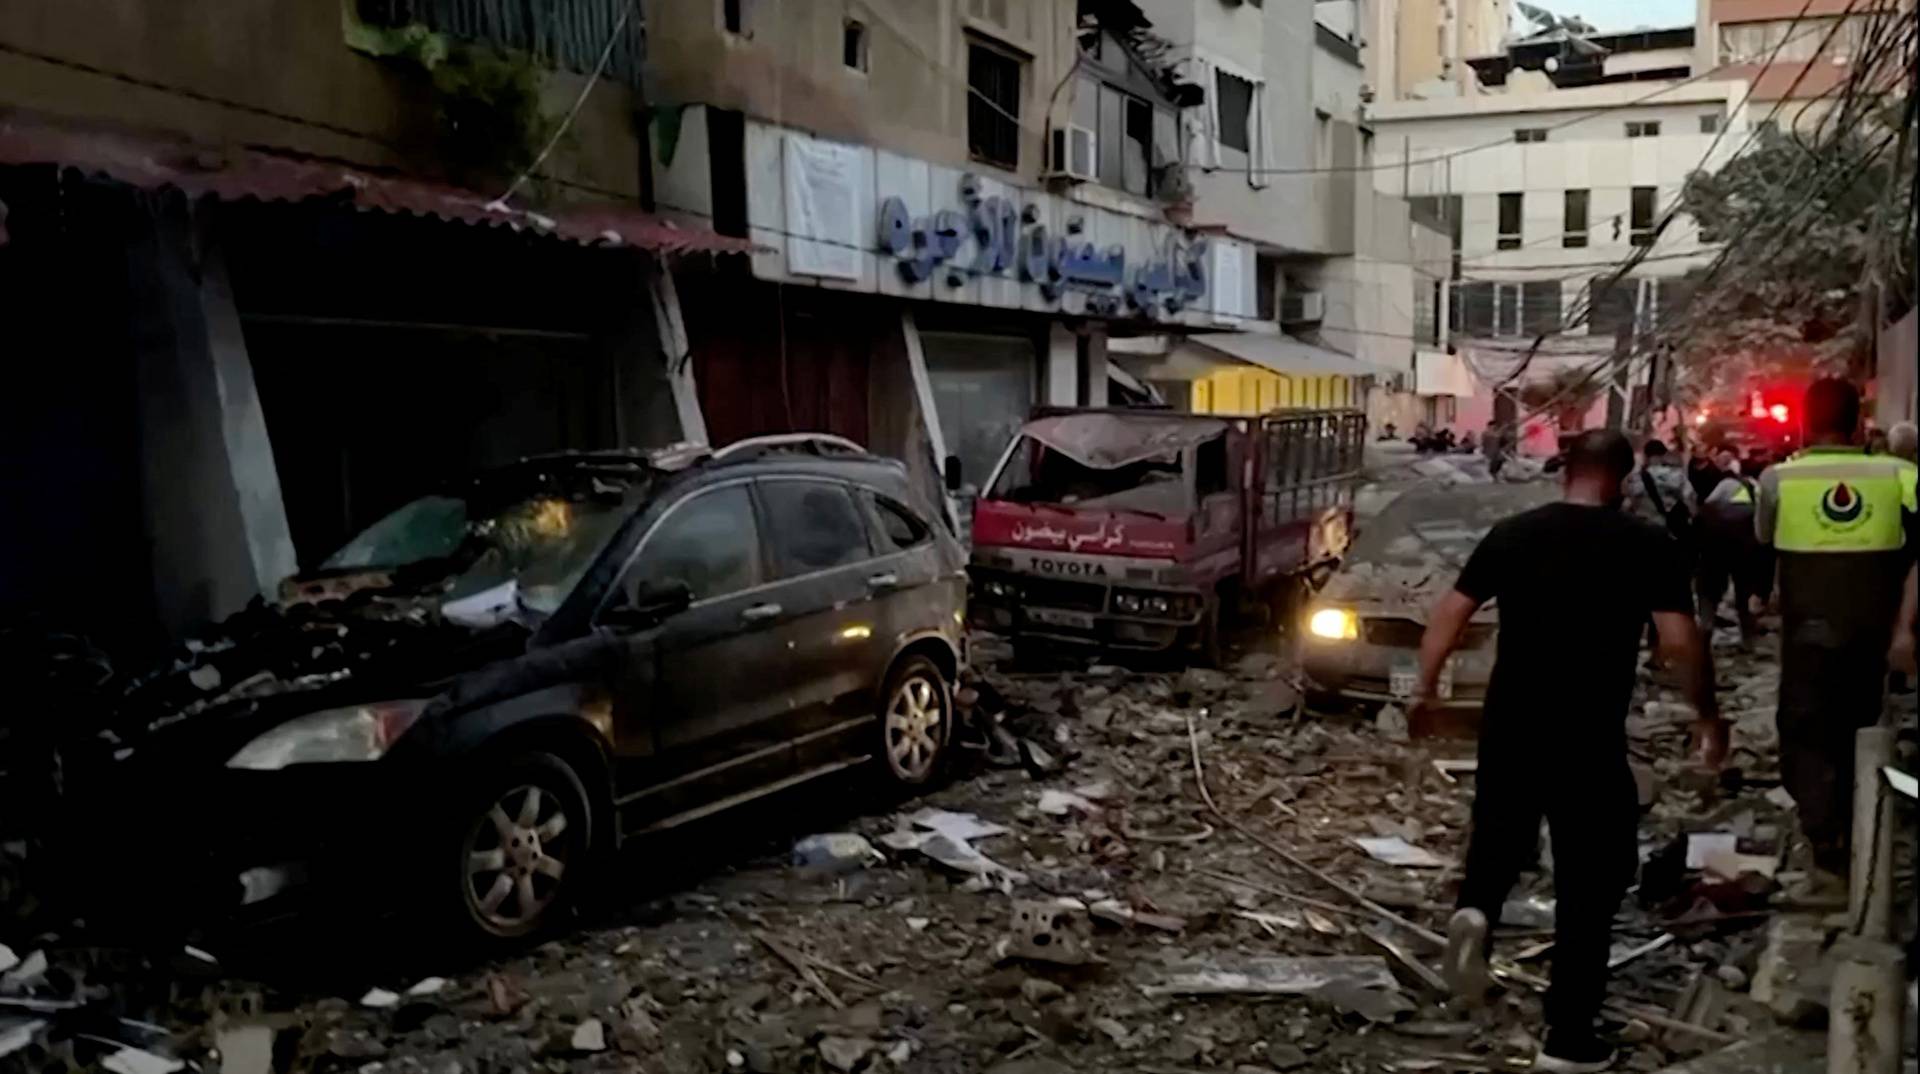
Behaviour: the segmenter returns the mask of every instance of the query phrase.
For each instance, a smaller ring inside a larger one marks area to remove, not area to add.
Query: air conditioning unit
[[[1323,293],[1312,291],[1297,291],[1282,294],[1280,304],[1280,322],[1284,325],[1318,323],[1324,319],[1325,297]]]
[[[1049,156],[1048,175],[1089,182],[1097,177],[1097,140],[1093,130],[1080,126],[1069,124],[1053,130]]]

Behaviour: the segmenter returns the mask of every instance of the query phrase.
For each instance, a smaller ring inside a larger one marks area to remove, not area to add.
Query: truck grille
[[[1106,587],[1096,583],[1081,582],[1020,576],[1018,582],[1024,603],[1047,607],[1094,612],[1105,611]]]

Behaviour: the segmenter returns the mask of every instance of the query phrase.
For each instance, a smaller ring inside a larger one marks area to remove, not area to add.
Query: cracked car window
[[[757,535],[750,496],[745,486],[733,486],[701,494],[675,508],[648,539],[629,587],[677,582],[685,583],[695,601],[731,594],[756,584],[759,580]]]

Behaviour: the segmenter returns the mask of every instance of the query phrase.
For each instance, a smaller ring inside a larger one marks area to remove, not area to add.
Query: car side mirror
[[[650,628],[688,608],[694,599],[691,589],[684,581],[671,580],[666,582],[649,583],[641,587],[630,600],[624,600],[605,609],[600,616],[601,624],[611,627],[634,630]]]
[[[943,478],[945,486],[948,492],[958,492],[964,483],[964,477],[962,461],[957,455],[949,455],[944,459],[943,472]]]

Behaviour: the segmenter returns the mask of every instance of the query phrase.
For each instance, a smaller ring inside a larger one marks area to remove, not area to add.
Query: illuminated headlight
[[[988,580],[984,585],[985,593],[991,597],[1007,599],[1015,599],[1018,595],[1018,589],[1014,584],[1007,582],[994,580]]]
[[[1164,596],[1147,596],[1141,603],[1145,612],[1154,615],[1165,615],[1171,610],[1171,604],[1168,598]]]
[[[1114,595],[1114,606],[1116,611],[1127,614],[1137,614],[1142,610],[1143,604],[1141,597],[1135,594],[1122,592]]]
[[[274,771],[296,764],[377,760],[416,721],[426,702],[422,701],[400,701],[322,711],[301,717],[280,725],[252,740],[227,761],[227,768]]]
[[[1315,637],[1328,640],[1352,640],[1358,637],[1358,617],[1350,610],[1334,608],[1323,608],[1313,612],[1308,622],[1309,633]]]

